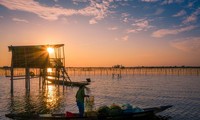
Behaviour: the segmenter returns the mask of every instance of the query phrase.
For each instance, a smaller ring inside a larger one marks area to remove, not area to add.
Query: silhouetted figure
[[[81,85],[78,90],[76,94],[76,100],[79,111],[80,117],[83,117],[84,113],[85,106],[84,105],[84,97],[89,97],[89,95],[86,95],[85,92],[85,86],[83,85]]]

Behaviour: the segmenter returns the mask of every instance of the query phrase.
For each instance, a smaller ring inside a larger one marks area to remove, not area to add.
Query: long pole
[[[13,89],[13,80],[14,70],[12,66],[11,67],[11,80],[10,78],[11,82],[11,93],[12,95],[14,90]]]
[[[13,64],[13,50],[12,52],[11,65],[11,70],[10,68],[11,76],[11,80],[10,78],[11,82],[11,93],[13,96],[13,90],[14,92],[13,87],[13,77],[14,73]]]
[[[30,69],[27,67],[25,71],[26,71],[26,77],[25,81],[26,91],[29,92],[30,90]]]

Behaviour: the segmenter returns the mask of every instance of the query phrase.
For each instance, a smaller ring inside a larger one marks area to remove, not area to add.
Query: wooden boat
[[[23,114],[24,113],[14,114],[6,114],[5,116],[9,118],[16,119],[26,119],[32,120],[32,119],[50,120],[60,119],[71,120],[111,120],[115,119],[120,120],[122,119],[127,120],[127,119],[132,120],[132,119],[137,120],[155,120],[153,119],[155,115],[155,114],[163,111],[173,106],[171,105],[166,105],[168,106],[163,106],[148,108],[144,108],[142,112],[131,113],[127,114],[123,114],[112,116],[98,116],[100,115],[88,116],[81,117],[77,114],[79,113],[73,113],[73,116],[69,116],[67,117],[65,113],[59,114],[33,114],[29,113]]]
[[[57,80],[55,76],[48,76],[46,79],[49,83],[54,84],[56,84],[68,86],[77,86],[78,87],[82,85],[86,85],[85,86],[90,84],[91,80],[90,78],[87,78],[86,81],[78,81],[80,82],[76,81],[72,81],[68,78],[70,80],[63,79],[65,80]]]
[[[48,81],[54,84],[64,85],[69,86],[75,86],[88,85],[91,83],[86,81],[77,82],[73,81],[69,81],[57,80],[47,79]]]

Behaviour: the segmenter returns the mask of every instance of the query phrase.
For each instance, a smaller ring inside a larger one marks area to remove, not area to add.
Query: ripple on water
[[[73,80],[81,81],[89,77],[91,78],[92,82],[89,86],[91,90],[91,95],[95,96],[95,104],[96,108],[103,105],[110,105],[113,103],[121,104],[125,103],[129,103],[135,106],[143,107],[153,107],[161,105],[168,105],[172,103],[173,107],[157,115],[165,116],[170,119],[177,120],[186,120],[190,119],[195,120],[200,120],[200,97],[199,95],[200,91],[200,87],[199,76],[180,76],[172,75],[174,76],[166,75],[122,75],[121,79],[112,78],[111,76],[107,75],[97,76],[99,75],[81,75],[72,77]],[[47,113],[59,113],[67,111],[76,112],[78,111],[75,101],[75,95],[78,88],[74,87],[66,87],[63,92],[63,87],[58,87],[54,85],[50,85],[44,90],[39,89],[38,85],[38,80],[36,79],[31,80],[31,89],[30,94],[25,94],[24,80],[15,81],[14,95],[12,97],[9,90],[10,86],[9,78],[0,77],[0,97],[1,101],[0,106],[0,119],[6,119],[4,114],[12,112],[24,112]]]

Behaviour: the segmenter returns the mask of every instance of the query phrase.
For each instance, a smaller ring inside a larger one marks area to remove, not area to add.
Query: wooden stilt
[[[40,67],[39,74],[39,89],[41,89],[41,83],[42,73],[42,69]]]
[[[25,82],[26,92],[30,92],[30,69],[28,68],[24,68],[26,69],[25,72],[26,70],[26,75]]]
[[[14,92],[13,87],[13,80],[14,70],[12,66],[10,70],[11,70],[11,80],[10,78],[11,82],[11,94],[13,94],[13,90]]]

